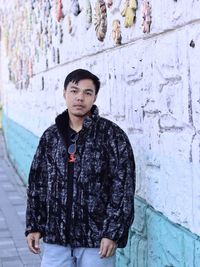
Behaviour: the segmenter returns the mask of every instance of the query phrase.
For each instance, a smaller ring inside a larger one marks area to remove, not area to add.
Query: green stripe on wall
[[[156,211],[143,200],[137,196],[135,199],[135,219],[130,231],[128,244],[125,249],[119,249],[117,252],[117,267],[200,267],[200,237],[192,233],[185,228],[177,224],[173,223],[160,213]]]
[[[6,141],[6,145],[9,156],[12,162],[17,170],[19,174],[23,179],[25,183],[27,183],[29,171],[32,159],[39,141],[39,137],[35,136],[34,134],[15,122],[9,118],[3,113],[2,123],[3,127],[4,136]]]

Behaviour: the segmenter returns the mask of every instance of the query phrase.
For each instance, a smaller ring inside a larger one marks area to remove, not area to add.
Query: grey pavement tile
[[[6,219],[7,225],[10,231],[13,236],[17,236],[19,237],[24,235],[24,227],[21,222],[19,217],[15,209],[11,204],[7,198],[6,200],[6,194],[0,187],[0,203],[4,203],[2,205],[2,209],[5,217]]]
[[[6,258],[10,257],[9,258],[16,256],[14,257],[18,257],[19,256],[17,251],[15,247],[10,248],[6,247],[1,247],[0,250],[1,252],[0,257],[1,259]]]
[[[25,230],[25,217],[26,213],[25,210],[23,211],[17,211],[17,213],[19,220]]]
[[[0,222],[0,231],[5,230],[5,231],[9,229],[8,228],[6,224],[2,222]]]
[[[37,255],[32,255],[34,256],[30,255],[22,255],[20,258],[24,265],[33,264],[38,264],[38,266],[39,266],[41,262],[41,258]]]
[[[4,261],[1,266],[4,267],[24,267],[23,263],[19,260],[14,260],[12,261]]]
[[[24,237],[18,238],[14,238],[14,242],[16,247],[20,249],[21,248],[27,247],[27,244],[25,236]]]
[[[26,267],[40,267],[40,263],[36,263],[38,264],[26,264],[22,266]]]
[[[6,161],[8,160],[6,160],[6,156],[5,154],[2,160],[1,158],[1,167],[4,171],[5,169],[8,165]],[[1,139],[0,142],[1,144]]]
[[[1,230],[0,228],[0,241],[2,237],[3,238],[10,238],[11,236],[11,234],[9,230],[7,229],[5,229]]]
[[[1,206],[0,208],[0,217],[3,218],[4,218],[4,216]]]
[[[13,205],[24,205],[25,203],[25,199],[20,196],[18,192],[9,192],[8,194],[8,198],[12,204]]]
[[[23,255],[30,255],[30,250],[29,252],[28,246],[24,247],[17,248],[18,253],[20,256]]]
[[[2,174],[0,171],[0,182],[6,182],[8,178],[6,174]]]
[[[11,233],[12,239],[15,240],[13,241],[17,243],[18,242],[20,241],[17,241],[24,238],[24,231],[18,231],[17,227],[15,233],[13,230]]]
[[[25,223],[25,219],[26,211],[25,210],[23,211],[17,211],[17,213],[21,222],[21,223]]]
[[[3,213],[1,207],[0,209],[0,220],[5,220],[5,217]]]
[[[38,255],[34,255],[36,254],[31,253],[27,245],[24,247],[18,247],[17,250],[19,255],[22,256],[28,256],[33,258],[34,259],[38,257],[41,258],[43,253],[43,247],[41,243],[41,253]]]
[[[12,183],[8,182],[3,182],[2,185],[2,189],[3,187],[4,191],[9,192],[15,192],[15,188]]]
[[[1,238],[0,241],[0,249],[3,245],[4,247],[7,246],[14,246],[14,242],[12,238]]]
[[[8,227],[4,218],[0,218],[0,231],[5,230],[9,229],[8,228]]]
[[[24,244],[26,244],[26,238],[24,234],[24,232],[18,233],[20,232],[17,233],[12,235],[13,239],[15,244],[20,247],[24,247]]]
[[[7,177],[7,181],[11,181],[9,182],[13,181],[13,178],[10,178],[14,175],[15,175],[11,169],[9,168],[11,167],[5,166],[4,171],[4,175],[8,176]]]
[[[2,262],[12,261],[16,261],[20,260],[18,256],[15,256],[11,257],[5,257],[2,259],[1,257],[0,260]]]
[[[26,203],[24,199],[22,203],[18,205],[14,205],[14,207],[18,214],[19,213],[20,214],[21,213],[25,214],[26,208]]]
[[[24,218],[20,217],[20,219],[22,224],[23,230],[24,228],[23,235],[24,235],[25,230],[26,226],[26,222],[25,224]]]

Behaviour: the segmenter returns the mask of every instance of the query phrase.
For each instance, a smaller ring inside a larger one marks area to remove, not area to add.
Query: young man
[[[26,233],[29,249],[36,254],[40,252],[39,239],[43,237],[44,245],[44,250],[41,267],[94,267],[114,267],[115,261],[114,253],[117,247],[122,248],[127,244],[128,231],[133,219],[134,210],[133,206],[135,185],[135,167],[132,149],[126,134],[114,123],[98,115],[98,108],[94,105],[100,86],[98,77],[86,70],[78,69],[67,75],[64,84],[64,96],[68,109],[58,116],[55,123],[45,131],[41,138],[31,166],[27,194]]]

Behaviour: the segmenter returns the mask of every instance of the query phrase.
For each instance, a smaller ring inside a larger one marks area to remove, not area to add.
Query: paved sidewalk
[[[35,255],[29,252],[24,234],[25,222],[26,189],[10,163],[7,157],[4,143],[1,130],[0,131],[0,267],[20,267],[24,266],[29,267],[39,267],[41,259],[39,255]]]

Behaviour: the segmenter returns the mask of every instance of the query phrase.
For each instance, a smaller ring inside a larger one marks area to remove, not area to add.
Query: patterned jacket
[[[56,118],[56,123],[48,128],[43,134],[41,138],[31,166],[27,191],[26,234],[39,231],[42,234],[44,242],[65,245],[70,244],[74,247],[99,247],[101,238],[105,237],[115,241],[119,247],[125,247],[127,241],[129,228],[133,220],[134,210],[135,170],[135,164],[132,149],[126,134],[114,123],[106,119],[99,116],[97,106],[92,107],[92,116],[85,118],[77,143],[76,160],[74,166],[74,175],[73,179],[68,179],[68,171],[67,167],[68,155],[66,142],[69,119],[67,110],[65,111]]]

